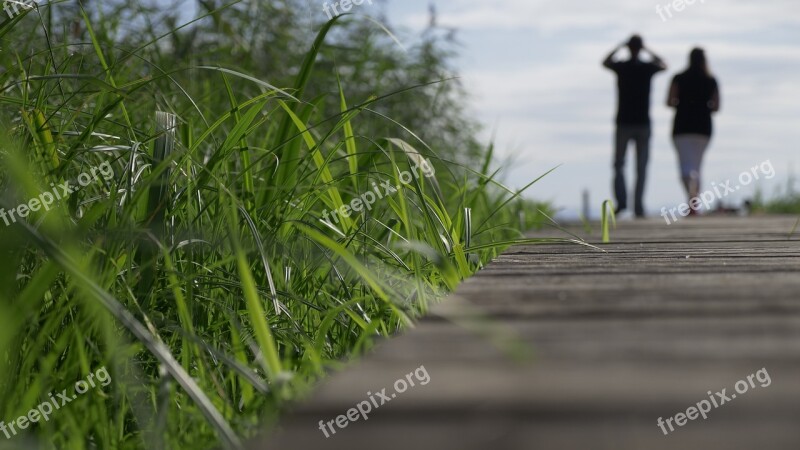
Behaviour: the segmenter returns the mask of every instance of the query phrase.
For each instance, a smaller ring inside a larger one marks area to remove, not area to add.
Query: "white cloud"
[[[474,111],[483,122],[497,129],[497,147],[518,160],[508,180],[519,187],[556,163],[566,163],[554,178],[536,186],[532,194],[577,207],[583,185],[603,196],[609,196],[612,123],[615,105],[615,83],[613,75],[599,67],[604,55],[633,31],[642,31],[648,44],[671,64],[668,75],[658,75],[653,84],[653,106],[654,132],[649,203],[661,205],[680,200],[683,194],[677,183],[674,152],[670,140],[672,112],[663,105],[669,78],[685,66],[690,48],[701,43],[722,86],[723,110],[715,120],[716,132],[705,166],[708,179],[725,179],[770,157],[779,175],[771,183],[777,186],[788,176],[787,167],[797,160],[800,131],[795,124],[800,116],[800,84],[800,15],[786,13],[797,9],[796,0],[772,0],[766,3],[749,0],[710,0],[690,6],[664,23],[654,9],[659,2],[639,2],[604,0],[504,0],[497,2],[470,0],[438,1],[440,24],[459,28],[468,64],[462,65],[463,81],[473,97]],[[417,9],[400,20],[407,26],[422,26],[428,24],[426,1],[412,0],[404,2],[403,10]]]

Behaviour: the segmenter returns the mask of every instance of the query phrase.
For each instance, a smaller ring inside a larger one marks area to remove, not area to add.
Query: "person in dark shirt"
[[[720,95],[717,81],[709,72],[704,50],[695,47],[690,54],[689,69],[675,76],[672,82],[667,101],[668,106],[676,108],[673,130],[673,141],[679,156],[681,178],[690,200],[697,197],[700,187],[700,170],[702,159],[713,132],[712,114],[720,110]],[[690,209],[689,215],[697,214],[696,209]]]
[[[644,46],[642,38],[634,34],[630,39],[613,50],[602,64],[617,74],[618,88],[618,111],[616,119],[616,129],[614,165],[614,186],[617,205],[615,212],[619,213],[627,208],[627,191],[624,173],[625,160],[629,141],[634,141],[636,146],[637,168],[637,175],[635,197],[635,213],[637,217],[643,217],[645,213],[643,201],[651,133],[650,117],[649,113],[650,103],[651,82],[653,75],[668,68],[662,59]],[[630,59],[625,61],[615,61],[613,56],[625,46],[630,50]],[[647,51],[653,59],[649,62],[642,61],[639,57],[642,51]]]

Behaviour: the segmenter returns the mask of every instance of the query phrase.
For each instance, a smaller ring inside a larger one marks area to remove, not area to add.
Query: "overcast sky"
[[[669,63],[669,71],[656,76],[653,86],[652,111],[654,126],[646,204],[649,214],[657,214],[663,206],[672,207],[685,200],[678,180],[677,159],[670,139],[672,112],[664,106],[668,82],[676,72],[684,69],[692,46],[703,45],[722,89],[722,110],[715,120],[716,133],[704,164],[705,184],[738,178],[739,174],[769,158],[777,171],[776,178],[747,186],[727,199],[735,203],[752,195],[757,184],[768,194],[784,187],[792,169],[797,171],[800,122],[800,5],[796,0],[706,0],[687,7],[664,21],[656,11],[657,1],[575,0],[492,0],[436,0],[440,24],[456,27],[464,47],[458,65],[472,99],[474,114],[487,126],[486,139],[496,130],[499,151],[517,161],[506,177],[510,185],[521,186],[554,166],[563,165],[530,191],[530,196],[553,201],[572,217],[579,210],[581,190],[588,188],[596,211],[603,199],[611,198],[611,148],[615,102],[615,76],[599,64],[609,51],[633,32],[640,32],[648,45]],[[386,10],[390,23],[420,30],[428,23],[428,0],[391,0]],[[370,13],[366,3],[357,9]]]
[[[561,167],[527,192],[532,197],[554,202],[568,218],[578,216],[583,189],[590,190],[594,215],[604,199],[612,198],[611,165],[616,96],[614,74],[599,65],[610,50],[635,32],[642,34],[646,44],[666,60],[670,69],[654,77],[651,115],[654,127],[645,205],[650,215],[685,201],[679,179],[676,154],[670,138],[673,112],[664,106],[669,80],[686,66],[689,52],[695,45],[705,47],[709,63],[721,86],[722,110],[715,118],[715,134],[703,165],[704,190],[713,182],[738,179],[739,174],[769,159],[778,174],[772,179],[750,184],[725,198],[726,203],[737,205],[753,195],[757,186],[768,196],[785,189],[790,176],[800,170],[800,4],[797,0],[697,0],[680,12],[658,14],[656,7],[668,5],[666,0],[379,0],[351,8],[353,13],[377,16],[383,11],[392,25],[410,32],[398,34],[402,41],[428,25],[428,3],[435,3],[440,25],[458,28],[458,36],[463,46],[457,65],[470,95],[473,114],[487,127],[482,139],[488,142],[494,132],[499,155],[515,158],[505,175],[508,184],[519,188],[553,167]],[[310,13],[325,19],[323,5],[342,0],[307,0]],[[633,187],[633,150],[629,150],[629,192]]]

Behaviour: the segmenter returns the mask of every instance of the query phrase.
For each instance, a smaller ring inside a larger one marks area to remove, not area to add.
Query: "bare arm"
[[[664,60],[650,49],[644,46],[643,50],[646,50],[651,56],[653,60],[653,63],[660,67],[661,70],[667,70],[668,67]]]
[[[670,88],[667,100],[667,106],[674,108],[678,106],[679,102],[679,88],[677,82],[673,81]]]
[[[613,65],[614,61],[613,59],[617,52],[627,45],[623,43],[612,50],[612,51],[606,58],[603,62],[602,65],[607,68],[611,69],[612,65]]]
[[[717,112],[720,110],[721,100],[719,90],[715,90],[710,101],[709,102],[709,107],[712,112]]]

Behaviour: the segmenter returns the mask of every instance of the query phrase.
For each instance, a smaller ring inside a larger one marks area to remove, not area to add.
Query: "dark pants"
[[[617,206],[620,210],[627,208],[627,192],[624,171],[627,149],[630,141],[634,141],[636,148],[636,171],[637,175],[635,197],[635,214],[639,216],[644,215],[643,197],[646,177],[646,172],[649,156],[649,143],[651,135],[651,129],[649,125],[617,125],[615,144],[614,171],[614,183]]]

